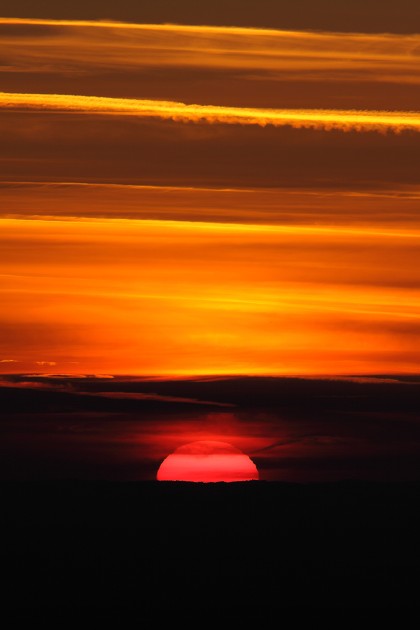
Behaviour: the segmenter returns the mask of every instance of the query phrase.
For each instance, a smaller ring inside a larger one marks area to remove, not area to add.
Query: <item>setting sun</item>
[[[182,446],[177,449],[162,462],[157,474],[157,480],[162,481],[207,482],[232,482],[258,480],[259,476],[256,466],[249,457],[228,443],[216,441],[197,441]]]

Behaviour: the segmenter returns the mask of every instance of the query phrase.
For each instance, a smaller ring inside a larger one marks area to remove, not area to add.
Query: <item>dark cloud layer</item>
[[[2,402],[0,420],[2,461],[0,478],[35,479],[89,478],[94,479],[153,479],[163,458],[183,443],[214,435],[238,446],[252,457],[259,468],[262,479],[305,482],[355,479],[399,481],[420,479],[420,426],[419,417],[420,383],[416,377],[381,376],[368,378],[311,379],[295,378],[222,378],[179,380],[140,379],[131,377],[99,378],[32,376],[5,376],[0,391]]]
[[[207,125],[108,117],[92,117],[88,115],[9,113],[2,117],[0,157],[2,177],[6,179],[57,181],[96,181],[140,184],[193,185],[275,187],[372,188],[418,184],[418,174],[420,167],[420,148],[417,133],[407,132],[397,135],[383,135],[372,132],[365,133],[276,128],[258,128],[224,125]]]

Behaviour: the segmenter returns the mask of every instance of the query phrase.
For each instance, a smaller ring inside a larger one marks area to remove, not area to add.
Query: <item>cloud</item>
[[[89,217],[210,222],[297,225],[362,225],[405,228],[418,226],[419,212],[420,188],[415,187],[399,190],[363,191],[275,188],[217,188],[131,185],[96,183],[22,182],[0,182],[0,190],[3,201],[5,217],[37,218],[44,217]]]
[[[2,14],[12,16],[11,20],[16,21],[16,16],[27,18],[28,13],[34,17],[47,19],[27,19],[28,22],[59,23],[62,17],[65,24],[74,19],[79,22],[89,24],[89,20],[105,15],[108,23],[112,20],[118,20],[141,23],[167,23],[200,25],[204,23],[219,25],[234,24],[241,27],[276,28],[297,28],[323,30],[366,31],[375,33],[394,32],[413,32],[413,26],[420,20],[420,9],[416,0],[402,0],[398,3],[384,2],[372,0],[368,3],[357,0],[349,5],[343,0],[333,3],[328,0],[320,0],[314,5],[313,0],[286,1],[266,0],[257,3],[240,0],[230,0],[208,3],[204,6],[190,0],[181,0],[175,3],[167,0],[157,0],[153,2],[125,2],[117,3],[106,0],[75,1],[67,5],[58,5],[46,0],[35,4],[27,1],[2,0]],[[35,7],[29,11],[28,6]]]
[[[91,393],[83,392],[83,395],[94,396],[99,396],[105,398],[125,400],[147,400],[169,402],[198,404],[208,406],[208,405],[222,407],[233,407],[236,405],[229,403],[223,403],[205,400],[200,400],[195,398],[163,395],[153,393],[123,392],[116,391],[108,392],[95,391]]]
[[[9,180],[39,180],[171,185],[197,187],[295,187],[303,191],[314,187],[328,189],[402,188],[407,185],[418,186],[420,151],[417,133],[389,134],[327,132],[283,127],[247,125],[176,124],[170,120],[122,115],[113,116],[71,112],[57,115],[57,111],[40,115],[39,110],[10,111],[0,111],[0,159],[2,178]],[[354,205],[365,223],[368,217],[359,203]],[[91,206],[90,201],[81,199],[76,207]],[[121,205],[114,190],[114,209]],[[191,214],[201,214],[201,206],[191,209]],[[130,204],[138,212],[145,203]],[[70,192],[66,191],[62,198],[67,206]],[[1,204],[3,213],[10,211],[6,202]],[[393,216],[403,218],[398,208]],[[111,207],[109,198],[102,207]],[[61,202],[56,204],[56,212],[60,212]],[[342,216],[340,208],[334,215]],[[33,205],[28,198],[27,208]],[[328,207],[334,208],[331,199]]]
[[[114,377],[113,375],[103,374],[86,374],[68,373],[70,374],[61,373],[57,374],[53,373],[36,373],[30,374],[23,375],[27,378],[36,378],[59,379],[57,380],[66,379],[113,379]]]
[[[154,118],[181,122],[230,124],[237,125],[256,125],[262,127],[270,125],[276,127],[288,126],[300,129],[315,129],[365,132],[370,131],[382,132],[391,131],[398,133],[405,130],[420,131],[420,112],[384,111],[277,109],[234,107],[226,107],[210,105],[186,104],[181,102],[135,99],[127,99],[91,96],[52,94],[28,94],[0,92],[0,108],[8,110],[52,111],[113,115],[127,115],[144,118]]]
[[[22,380],[16,381],[7,379],[6,377],[0,378],[0,388],[26,389],[47,390],[52,390],[50,389],[68,391],[66,385],[61,383],[54,387],[49,383],[42,382],[38,381],[30,381],[24,380],[27,376],[21,376]]]
[[[2,359],[1,358],[0,363],[19,363],[19,362],[13,359]]]
[[[30,374],[10,377],[4,376],[0,378],[0,387],[23,389],[29,389],[71,392],[79,396],[107,398],[117,401],[151,401],[198,405],[219,407],[224,408],[237,406],[233,403],[210,401],[186,396],[168,395],[151,392],[134,392],[120,391],[115,388],[111,391],[102,391],[95,389],[91,391],[84,391],[83,387],[94,386],[96,381],[114,381],[114,376],[106,375],[48,374]],[[123,385],[127,381],[120,379]],[[113,383],[107,384],[108,387],[112,387]],[[115,386],[118,388],[118,381]]]
[[[353,70],[359,74],[364,70],[381,71],[393,75],[398,69],[403,75],[409,73],[414,82],[418,83],[415,73],[418,56],[419,35],[403,35],[380,33],[371,34],[252,28],[248,27],[169,24],[141,24],[105,21],[20,19],[12,18],[0,18],[0,36],[12,37],[24,44],[24,38],[35,39],[36,56],[44,61],[45,52],[50,65],[66,60],[66,51],[76,43],[84,41],[83,50],[73,49],[73,59],[80,61],[83,57],[87,63],[95,63],[100,67],[163,65],[182,66],[226,67],[274,70],[329,70]],[[51,36],[55,45],[55,58],[51,59],[41,42],[36,41],[41,35],[45,38]],[[130,55],[133,49],[156,54]],[[103,45],[105,40],[107,45],[105,51]],[[118,48],[120,54],[114,54]]]
[[[35,361],[35,365],[36,364],[40,366],[53,366],[57,365],[57,363],[53,361]]]

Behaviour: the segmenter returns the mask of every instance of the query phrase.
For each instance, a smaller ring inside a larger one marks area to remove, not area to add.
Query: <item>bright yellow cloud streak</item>
[[[116,230],[118,234],[128,240],[137,240],[138,234],[134,226],[138,229],[147,229],[156,234],[163,235],[169,232],[191,233],[204,238],[231,236],[240,238],[244,235],[251,234],[263,237],[267,242],[274,241],[281,235],[301,237],[322,235],[345,239],[352,235],[360,239],[372,237],[377,237],[420,240],[420,230],[416,229],[405,230],[401,229],[338,226],[288,225],[272,225],[220,223],[196,221],[188,221],[116,219],[96,220],[81,218],[70,220],[39,218],[34,220],[21,218],[3,218],[0,223],[12,232],[18,232],[22,238],[30,237],[34,226],[45,226],[45,238],[56,238],[61,234],[66,239],[71,232],[79,237],[91,239],[95,233],[99,239],[105,236],[111,237],[112,232]],[[95,232],[85,231],[85,225],[95,225]],[[62,225],[67,226],[67,231],[63,231]]]
[[[114,98],[76,95],[50,94],[25,94],[0,92],[0,109],[21,109],[98,114],[116,114],[185,122],[267,126],[271,125],[276,127],[289,126],[296,128],[311,128],[323,130],[397,132],[405,130],[420,131],[420,112],[335,110],[273,109],[234,107],[190,104],[168,101]]]
[[[229,32],[244,33],[270,33],[275,34],[282,31],[274,29],[262,29],[242,27],[203,26],[199,25],[157,24],[141,24],[107,20],[62,20],[34,18],[9,18],[0,17],[0,24],[22,25],[61,26],[88,27],[106,29],[112,28],[134,30],[170,31],[199,33],[212,32],[231,33]],[[293,33],[293,31],[284,31],[288,33]]]
[[[19,25],[62,26],[67,26],[97,28],[107,29],[112,28],[134,30],[169,31],[199,33],[213,32],[218,33],[237,33],[242,34],[253,33],[257,35],[270,34],[274,35],[285,33],[291,36],[301,37],[303,33],[307,36],[317,39],[323,36],[323,34],[314,32],[259,28],[247,27],[225,26],[192,25],[172,24],[142,24],[108,20],[78,20],[31,18],[26,18],[0,17],[0,24]],[[377,35],[362,35],[368,39],[375,40]]]

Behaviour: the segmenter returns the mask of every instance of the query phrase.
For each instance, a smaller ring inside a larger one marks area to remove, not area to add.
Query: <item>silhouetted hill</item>
[[[213,610],[233,608],[238,612],[281,607],[394,607],[411,605],[418,600],[416,576],[420,567],[419,530],[420,484],[369,484],[350,482],[310,485],[252,482],[232,484],[128,483],[70,481],[41,483],[4,483],[0,485],[2,534],[1,563],[7,582],[2,606],[18,609],[134,609],[141,612],[200,609]]]

